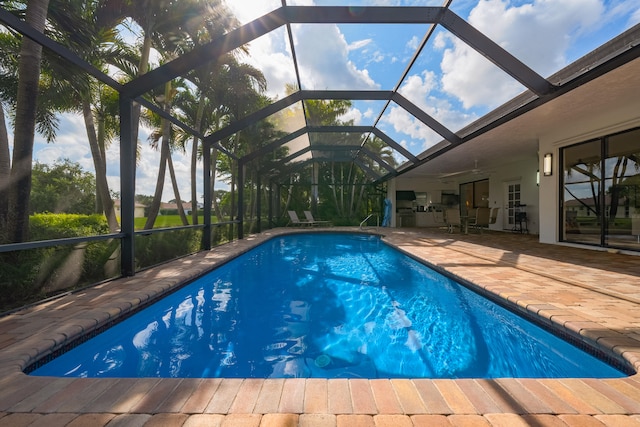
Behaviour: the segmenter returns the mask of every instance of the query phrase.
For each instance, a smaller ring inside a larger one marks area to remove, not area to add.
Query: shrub
[[[21,306],[58,293],[91,284],[119,274],[119,256],[117,252],[120,241],[111,241],[87,242],[80,244],[70,244],[4,253],[0,254],[0,312]],[[37,214],[30,217],[30,232],[31,240],[38,241],[106,234],[109,230],[105,218],[100,215],[58,214]]]
[[[135,245],[136,268],[145,268],[179,257],[199,251],[201,246],[202,230],[183,230],[167,231],[145,235],[136,235]]]
[[[56,214],[44,213],[30,216],[30,239],[35,241],[62,238],[66,238],[97,235],[110,233],[106,219],[103,215]]]

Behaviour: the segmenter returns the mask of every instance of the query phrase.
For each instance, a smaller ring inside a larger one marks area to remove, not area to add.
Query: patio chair
[[[632,235],[637,236],[637,243],[639,243],[640,245],[640,215],[636,214],[632,214],[631,218],[632,226]]]
[[[306,220],[300,220],[298,217],[296,212],[294,211],[289,210],[288,213],[290,219],[287,225],[298,226],[313,225]]]
[[[458,209],[445,209],[445,221],[447,225],[449,233],[453,233],[455,227],[461,228],[461,220],[460,213]]]
[[[308,223],[312,225],[323,226],[328,226],[332,225],[330,221],[319,220],[315,220],[311,212],[312,211],[304,211],[305,216]]]
[[[497,220],[497,215],[500,208],[496,207],[495,207],[491,209],[491,213],[490,217],[489,224],[495,224]]]
[[[475,213],[475,217],[470,219],[469,225],[473,227],[482,232],[484,227],[488,228],[490,221],[490,209],[488,208],[481,207],[476,209]]]

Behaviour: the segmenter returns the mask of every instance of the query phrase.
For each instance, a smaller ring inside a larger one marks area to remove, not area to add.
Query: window
[[[468,215],[470,210],[480,207],[489,207],[489,180],[485,179],[460,185],[461,205],[461,213],[463,216]]]
[[[562,237],[564,241],[636,250],[640,250],[639,238],[640,230],[640,128],[608,136],[567,147],[562,150],[563,173],[562,178]]]

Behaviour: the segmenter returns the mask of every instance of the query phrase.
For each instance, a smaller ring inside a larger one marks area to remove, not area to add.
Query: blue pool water
[[[271,240],[219,268],[33,371],[30,375],[82,377],[249,377],[394,378],[603,377],[623,377],[623,373],[387,245],[375,236],[310,233],[285,236]]]

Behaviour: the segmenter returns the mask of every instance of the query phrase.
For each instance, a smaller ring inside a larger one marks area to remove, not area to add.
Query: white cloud
[[[246,62],[261,70],[267,81],[267,95],[273,98],[282,98],[286,95],[285,90],[287,84],[295,84],[296,80],[295,71],[290,53],[283,51],[277,51],[273,46],[279,36],[283,36],[284,32],[277,30],[254,41],[250,44],[250,57],[246,58]]]
[[[364,40],[359,40],[354,42],[347,45],[347,50],[349,51],[362,49],[363,48],[372,42],[372,40],[370,39],[362,39]]]
[[[427,111],[430,107],[429,96],[432,90],[436,88],[437,82],[435,73],[428,71],[423,71],[422,76],[414,75],[408,76],[405,82],[399,90],[400,93],[409,98],[418,106]]]
[[[302,84],[305,89],[315,89],[319,90],[330,89],[360,90],[367,89],[378,89],[379,85],[374,82],[366,69],[358,69],[354,63],[348,59],[349,46],[344,37],[336,25],[292,25],[296,47],[296,51],[299,62]]]
[[[632,27],[640,22],[640,0],[616,0],[611,2],[610,7],[610,12],[608,15],[609,20],[602,23],[602,25],[609,25],[611,24],[610,20],[621,18],[626,20],[624,27],[620,30],[625,30]]]
[[[630,27],[640,22],[640,7],[639,7],[630,15],[629,22],[628,26]]]
[[[561,2],[553,0],[536,0],[531,3],[512,7],[507,0],[487,0],[480,2],[471,12],[468,20],[472,25],[544,77],[566,65],[565,53],[578,35],[588,30],[599,21],[604,9],[599,0],[566,0]],[[443,73],[442,81],[443,89],[461,100],[465,108],[481,105],[494,107],[516,95],[523,90],[522,86],[464,43],[453,36],[451,38],[441,37],[436,40],[436,45],[441,46],[448,41],[449,48],[445,50],[441,66]]]
[[[40,135],[36,134],[34,142],[34,151],[33,160],[41,163],[50,165],[59,160],[66,159],[79,163],[84,169],[93,171],[93,164],[89,144],[80,144],[80,141],[86,141],[86,133],[82,116],[75,114],[65,114],[60,117],[59,128],[54,142],[50,143],[46,143]],[[9,137],[13,140],[13,134]]]
[[[262,71],[268,83],[267,95],[273,98],[281,98],[285,96],[285,84],[296,84],[296,79],[291,54],[288,48],[288,41],[286,33],[286,27],[281,27],[249,43],[249,56],[240,59]],[[229,0],[227,4],[232,12],[243,25],[264,15],[282,6],[281,0],[263,0],[259,1]]]
[[[451,130],[456,131],[477,117],[456,110],[447,99],[437,95],[438,83],[436,73],[429,71],[425,71],[420,75],[409,75],[399,90],[400,93],[430,116]],[[384,117],[385,122],[391,124],[397,132],[409,135],[414,139],[422,140],[424,150],[428,148],[441,140],[441,136],[428,129],[424,124],[398,107],[393,107],[390,114]]]
[[[243,24],[245,24],[282,6],[281,0],[262,0],[258,1],[236,0],[227,0],[226,3],[229,8],[239,21]]]
[[[369,109],[367,109],[363,115],[363,117],[367,118],[371,118],[375,116],[373,115],[378,113],[374,112],[370,107]]]
[[[350,108],[344,115],[340,117],[341,120],[347,122],[345,121],[353,120],[354,125],[359,125],[361,122],[363,117],[363,113],[359,110],[356,108]]]
[[[401,107],[395,106],[390,108],[388,113],[383,116],[382,121],[393,126],[394,131],[401,134],[410,136],[411,142],[404,141],[403,145],[410,151],[415,154],[423,151],[443,139],[429,128]]]
[[[418,47],[421,40],[416,36],[413,36],[407,43],[407,48],[413,51],[415,51]]]

